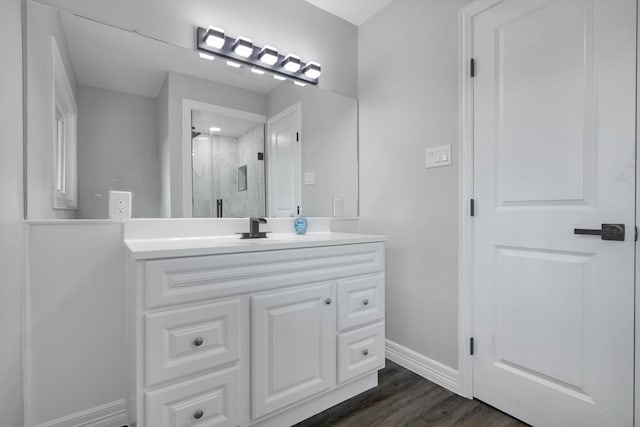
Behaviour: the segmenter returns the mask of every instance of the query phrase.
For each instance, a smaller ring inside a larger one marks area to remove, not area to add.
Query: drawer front
[[[176,378],[238,360],[239,354],[239,331],[240,300],[233,300],[223,302],[207,304],[159,313],[149,314],[145,316],[147,384],[149,385]]]
[[[151,427],[184,427],[188,426],[227,427],[237,426],[239,422],[238,402],[240,398],[239,393],[239,378],[238,367],[230,370],[207,375],[163,389],[146,393],[146,409],[147,425]]]
[[[337,283],[338,305],[338,326],[341,331],[351,328],[382,320],[385,314],[385,278],[384,273],[373,276],[360,277],[338,280]]]
[[[338,246],[267,251],[249,253],[155,260],[145,262],[145,306],[151,308],[217,298],[300,284],[317,282],[350,276],[369,274],[384,271],[384,243],[370,243]]]
[[[338,336],[338,381],[342,383],[358,376],[384,367],[385,355],[385,339],[384,322],[347,333]]]

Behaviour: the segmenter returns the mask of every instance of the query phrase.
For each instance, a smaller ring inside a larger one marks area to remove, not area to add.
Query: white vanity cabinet
[[[130,249],[131,258],[128,270],[128,307],[130,419],[138,427],[233,426],[288,426],[377,385],[377,370],[384,366],[384,243],[369,240],[362,243],[337,244],[273,250],[268,244],[247,245],[240,253],[218,253],[182,257],[170,250],[167,258]]]

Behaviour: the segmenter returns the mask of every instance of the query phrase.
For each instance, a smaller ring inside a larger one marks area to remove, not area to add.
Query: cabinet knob
[[[362,353],[364,356],[368,356],[369,352],[368,349],[364,349],[362,352]]]
[[[368,306],[369,302],[369,301],[368,299],[364,299],[363,302],[362,302],[364,306]]]
[[[198,410],[193,414],[194,419],[199,419],[203,417],[204,413],[202,410]]]
[[[326,298],[324,302],[326,306],[327,305],[330,305],[332,301],[331,298]]]
[[[198,347],[202,345],[204,341],[202,337],[196,337],[193,342],[194,346]]]

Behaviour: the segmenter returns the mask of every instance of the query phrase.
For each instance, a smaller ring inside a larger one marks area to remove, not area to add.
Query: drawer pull
[[[369,302],[369,301],[368,299],[364,299],[363,302],[362,302],[364,306],[368,306]]]
[[[368,356],[369,352],[369,350],[368,349],[364,349],[362,352],[363,356]]]
[[[332,301],[331,298],[326,298],[324,302],[326,306],[327,305],[330,305]]]
[[[197,337],[193,342],[194,346],[198,347],[202,345],[204,341],[202,337]]]
[[[193,414],[194,419],[199,419],[203,417],[204,413],[202,410],[198,410]]]

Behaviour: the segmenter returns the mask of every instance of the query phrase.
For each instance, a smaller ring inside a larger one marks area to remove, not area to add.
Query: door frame
[[[474,254],[474,222],[470,214],[470,202],[474,194],[474,181],[473,100],[473,79],[470,75],[470,61],[473,56],[473,22],[476,16],[505,0],[477,0],[460,9],[459,14],[459,146],[458,154],[459,168],[459,219],[458,268],[459,279],[458,288],[458,382],[459,394],[469,399],[473,398],[473,358],[470,354],[470,340],[474,332],[474,285],[473,276]]]
[[[474,147],[473,132],[474,128],[473,117],[474,112],[473,79],[470,74],[470,61],[473,56],[473,24],[475,17],[505,0],[476,0],[459,10],[459,151],[458,156],[459,166],[459,224],[458,271],[459,275],[458,290],[458,394],[473,399],[473,358],[470,354],[470,338],[474,336],[474,279],[473,275],[474,255],[474,221],[470,214],[470,201],[474,196]],[[635,330],[634,403],[637,399],[640,388],[640,340],[636,335],[640,328],[640,293],[637,289],[637,280],[640,265],[639,254],[636,243],[635,269],[636,277],[634,285],[636,289],[635,314]],[[640,177],[637,171],[637,167],[640,163],[640,153],[637,147],[637,142],[640,137],[640,92],[636,78],[637,106],[636,134],[636,225],[640,223]],[[634,427],[640,427],[640,405],[634,404]],[[640,31],[637,35],[637,56],[636,77],[640,68]],[[640,22],[640,8],[637,8],[637,22]]]
[[[271,133],[271,129],[272,123],[282,119],[292,113],[297,112],[298,116],[297,124],[299,135],[299,148],[297,152],[297,160],[300,166],[300,181],[302,178],[302,144],[304,136],[302,126],[302,102],[297,102],[274,115],[267,118],[266,122],[265,143],[265,165],[266,213],[268,217],[272,214],[272,204],[273,193],[272,182],[270,160],[272,154]],[[302,182],[300,183],[297,199],[302,203]]]

